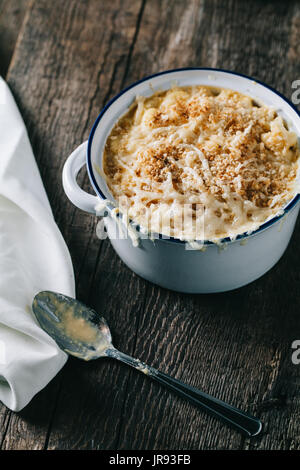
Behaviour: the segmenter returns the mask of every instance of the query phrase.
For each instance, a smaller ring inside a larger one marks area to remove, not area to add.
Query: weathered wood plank
[[[88,303],[91,297],[96,308],[103,308],[113,325],[120,321],[121,329],[125,329],[122,339],[127,346],[133,347],[136,328],[128,313],[132,308],[136,313],[142,307],[143,288],[139,288],[140,283],[120,262],[112,252],[110,245],[106,242],[110,254],[105,257],[106,247],[101,258],[101,267],[110,283],[102,290],[99,279],[93,283],[94,272],[98,265],[101,245],[95,234],[95,219],[77,210],[68,202],[61,185],[62,166],[69,153],[88,136],[89,130],[99,111],[110,96],[118,91],[125,72],[127,59],[136,29],[136,25],[142,3],[138,0],[125,2],[74,1],[63,4],[58,0],[54,2],[40,1],[34,3],[8,79],[25,120],[33,147],[56,219],[70,248],[77,280],[77,291],[80,298]],[[4,448],[29,448],[33,445],[41,447],[48,444],[50,448],[103,446],[108,447],[115,442],[125,388],[128,375],[119,372],[115,365],[94,364],[88,365],[71,360],[62,374],[61,397],[52,397],[57,403],[57,413],[52,423],[53,408],[46,407],[44,425],[37,440],[35,431],[21,414],[13,416],[3,444]],[[30,406],[34,414],[39,415],[44,404],[37,397]],[[81,433],[85,421],[92,434],[95,430],[96,436]],[[131,285],[127,302],[123,297],[124,285]],[[113,397],[107,392],[111,389],[120,391]],[[90,189],[83,174],[84,188]],[[105,415],[100,408],[106,402]],[[103,432],[108,428],[115,431],[110,433]],[[121,298],[123,309],[117,305]],[[115,408],[115,414],[107,412]],[[50,395],[47,387],[46,396]],[[15,433],[19,438],[13,439]]]
[[[258,281],[231,293],[215,295],[184,295],[158,288],[133,275],[118,259],[108,241],[100,242],[95,235],[95,220],[72,207],[63,194],[60,177],[65,156],[88,135],[88,131],[103,104],[124,86],[145,75],[169,68],[187,66],[206,66],[227,68],[252,75],[278,88],[290,96],[291,82],[300,76],[299,50],[300,6],[295,0],[286,3],[257,0],[252,2],[193,0],[186,2],[181,0],[119,1],[73,0],[66,5],[58,1],[38,0],[33,5],[8,78],[24,117],[47,191],[57,220],[70,249],[77,278],[77,296],[103,313],[110,323],[116,346],[167,372],[261,417],[267,425],[261,438],[249,441],[143,377],[121,365],[105,360],[87,364],[72,359],[55,380],[20,414],[2,412],[0,423],[4,423],[3,448],[124,449],[280,449],[299,448],[300,370],[290,360],[290,345],[299,331],[299,247],[297,241],[300,229],[300,222],[288,251],[274,269]],[[87,178],[81,175],[84,188],[89,189]]]
[[[0,0],[0,75],[5,76],[9,66],[14,51],[18,36],[24,20],[25,16],[30,4],[30,0]]]
[[[175,375],[200,388],[262,417],[266,424],[263,437],[250,443],[220,424],[145,381],[132,376],[124,413],[130,419],[124,421],[119,441],[119,448],[184,449],[299,448],[299,370],[291,362],[291,343],[299,329],[299,248],[296,242],[299,226],[289,251],[275,268],[260,280],[233,293],[207,296],[185,296],[151,286],[142,318],[139,325],[135,355]],[[125,83],[128,84],[144,75],[175,67],[190,66],[205,66],[226,68],[250,75],[267,82],[291,96],[291,82],[300,76],[300,63],[295,56],[299,46],[299,4],[292,2],[283,4],[279,2],[221,2],[215,1],[169,2],[151,1],[146,6]],[[133,409],[132,402],[138,396],[138,401]]]
[[[3,405],[2,405],[0,401],[0,448],[1,450],[2,443],[6,434],[8,427],[9,422],[11,417],[11,413],[9,409],[8,409]]]
[[[29,7],[29,0],[21,0],[17,1],[13,0],[0,0],[0,75],[5,77],[8,68],[10,63],[21,27],[25,17],[26,12]],[[8,426],[11,416],[9,410],[2,406],[0,406],[0,447]]]

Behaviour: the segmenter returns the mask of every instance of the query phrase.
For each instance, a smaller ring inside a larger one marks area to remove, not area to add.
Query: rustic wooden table
[[[291,362],[291,341],[300,339],[299,246],[299,223],[288,250],[278,264],[259,280],[237,291],[215,295],[183,295],[157,287],[137,277],[120,261],[108,241],[98,241],[95,232],[97,219],[78,210],[68,202],[62,188],[61,175],[65,159],[76,146],[87,138],[93,122],[103,105],[123,87],[146,75],[166,69],[187,66],[208,66],[235,70],[265,81],[290,97],[292,80],[300,79],[300,3],[295,1],[174,0],[0,0],[0,73],[5,76],[23,115],[55,217],[71,252],[76,276],[78,297],[106,316],[112,328],[115,344],[121,349],[203,390],[257,415],[266,423],[262,435],[252,440],[243,438],[239,434],[126,367],[106,360],[86,364],[72,358],[49,385],[20,413],[14,413],[0,405],[0,449],[300,449],[300,367]],[[87,174],[80,173],[83,188],[90,190]]]

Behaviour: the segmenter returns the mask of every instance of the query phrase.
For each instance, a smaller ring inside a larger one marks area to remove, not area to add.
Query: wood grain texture
[[[15,47],[27,10],[29,6],[30,0],[20,0],[16,1],[6,0],[0,0],[0,76],[5,77],[14,52]],[[7,429],[8,424],[11,418],[11,415],[5,407],[0,407],[0,447],[1,449],[1,444]]]
[[[31,0],[0,0],[0,75],[5,77],[11,60],[24,19]]]
[[[85,139],[101,107],[122,88],[142,76],[170,68],[188,66],[202,66],[226,68],[251,75],[272,85],[290,97],[292,81],[300,78],[300,2],[216,0],[146,0],[71,0],[67,2],[39,0],[32,2],[8,76],[8,81],[23,115],[55,217],[70,249],[77,281],[77,296],[105,315],[110,325],[116,347],[154,366],[262,418],[266,426],[260,439],[246,439],[145,378],[119,364],[105,360],[86,364],[72,358],[62,371],[21,413],[15,414],[0,406],[0,442],[3,449],[49,448],[53,449],[300,449],[300,369],[291,362],[291,342],[300,336],[299,251],[299,222],[287,253],[270,272],[254,283],[231,293],[212,295],[184,295],[159,288],[137,277],[120,261],[107,240],[100,242],[95,235],[96,219],[75,209],[66,199],[61,186],[61,172],[66,156]],[[79,177],[84,189],[90,190],[88,179],[83,172]]]

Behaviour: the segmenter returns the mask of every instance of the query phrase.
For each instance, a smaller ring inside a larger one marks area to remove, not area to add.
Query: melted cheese
[[[214,89],[202,86],[176,87],[164,92],[158,92],[148,98],[138,97],[128,111],[115,125],[106,141],[103,162],[103,168],[107,184],[121,211],[128,217],[148,231],[187,240],[210,240],[216,242],[225,237],[235,238],[239,234],[252,231],[279,212],[297,191],[296,180],[299,152],[296,135],[288,129],[282,118],[270,107],[254,102],[252,98],[228,89]]]

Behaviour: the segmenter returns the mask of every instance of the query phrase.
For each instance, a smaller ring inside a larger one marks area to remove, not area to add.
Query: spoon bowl
[[[65,295],[48,291],[42,291],[35,296],[32,305],[33,311],[41,327],[54,339],[61,349],[70,354],[86,361],[106,356],[106,349],[113,349],[110,330],[105,319],[99,315],[96,311],[88,307],[81,302]]]

